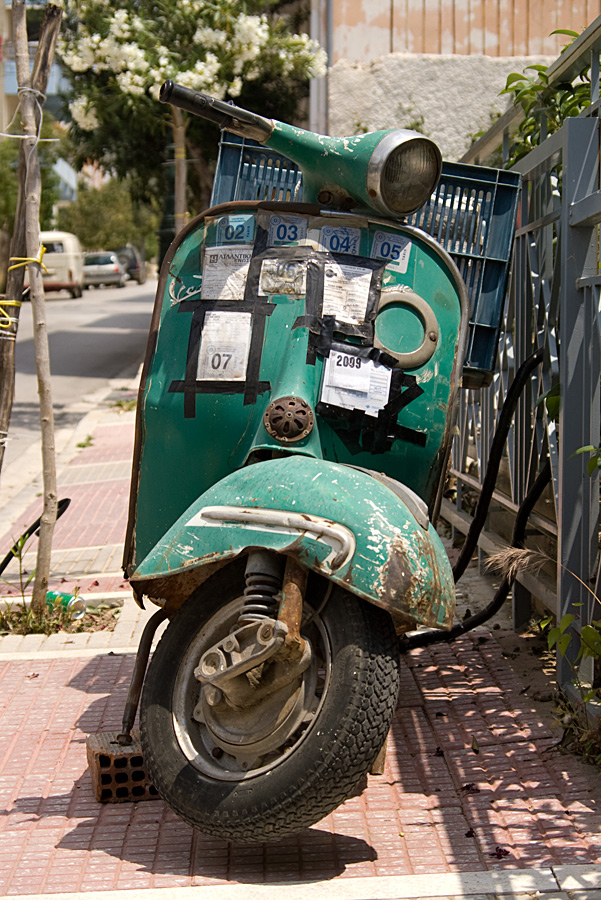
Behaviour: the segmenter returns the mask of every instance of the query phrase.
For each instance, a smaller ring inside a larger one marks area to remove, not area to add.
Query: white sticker
[[[306,261],[275,259],[267,259],[262,262],[258,295],[270,295],[281,294],[297,296],[302,296],[306,294],[306,287],[307,265]]]
[[[407,236],[379,231],[374,234],[371,253],[371,258],[379,258],[391,260],[386,268],[404,274],[407,272],[410,254],[412,245],[410,240]]]
[[[323,315],[334,315],[338,321],[356,324],[362,324],[365,320],[372,274],[372,270],[361,267],[348,266],[326,261],[324,270]]]
[[[201,297],[203,299],[243,300],[249,264],[252,256],[252,246],[244,245],[233,245],[222,247],[207,247],[205,251]]]
[[[361,234],[361,229],[342,226],[335,227],[330,225],[320,228],[320,245],[323,250],[335,253],[341,253],[359,255]]]
[[[210,311],[206,313],[202,332],[197,371],[197,380],[202,380],[245,381],[251,338],[251,313]]]
[[[306,219],[294,215],[288,216],[274,216],[270,216],[268,241],[271,246],[282,244],[294,244],[305,239],[307,234],[307,223]]]
[[[384,408],[389,399],[391,376],[391,370],[384,366],[375,364],[372,360],[361,359],[355,355],[332,350],[325,363],[321,397],[321,402],[346,409],[361,409],[368,415],[377,417],[379,410]]]

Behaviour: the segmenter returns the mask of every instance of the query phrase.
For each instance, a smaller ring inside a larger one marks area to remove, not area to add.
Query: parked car
[[[83,267],[84,256],[77,236],[71,233],[58,231],[43,231],[40,235],[41,244],[46,248],[43,261],[48,272],[43,272],[44,291],[68,290],[73,298],[81,297],[84,284]]]
[[[126,272],[118,257],[115,252],[101,251],[100,252],[90,253],[85,256],[83,269],[85,286],[114,285],[121,288],[125,286],[127,278]]]
[[[133,245],[127,245],[116,250],[119,259],[131,279],[136,281],[140,284],[144,284],[146,280],[146,265],[139,251]]]

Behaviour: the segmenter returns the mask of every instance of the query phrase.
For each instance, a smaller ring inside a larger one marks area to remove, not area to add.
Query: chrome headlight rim
[[[410,215],[424,205],[436,187],[440,178],[442,167],[442,156],[440,150],[434,141],[420,133],[410,129],[397,129],[385,135],[373,150],[368,166],[366,183],[368,195],[371,203],[376,209],[387,216],[402,217]],[[437,174],[431,188],[419,203],[410,209],[400,212],[389,207],[383,198],[382,189],[382,178],[386,164],[392,153],[401,146],[417,140],[425,142],[433,149],[437,164]]]

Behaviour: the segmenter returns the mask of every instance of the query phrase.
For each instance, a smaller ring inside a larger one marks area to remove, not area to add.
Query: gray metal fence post
[[[600,433],[599,398],[599,353],[595,282],[598,271],[594,238],[594,220],[584,218],[577,204],[598,190],[599,168],[599,120],[594,118],[567,119],[563,127],[564,138],[562,180],[560,322],[560,377],[561,407],[559,441],[559,475],[558,618],[572,612],[578,620],[590,611],[590,596],[583,587],[569,572],[573,572],[588,583],[593,571],[597,539],[599,505],[598,478],[590,478],[587,471],[587,454],[574,455],[579,448],[589,444],[598,445]],[[573,640],[565,657],[558,657],[558,682],[569,691],[573,677],[571,666],[578,648],[578,642]]]

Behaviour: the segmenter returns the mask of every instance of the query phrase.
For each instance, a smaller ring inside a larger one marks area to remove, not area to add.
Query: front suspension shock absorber
[[[275,596],[281,591],[285,565],[285,558],[271,551],[258,549],[250,551],[245,573],[244,605],[238,620],[238,627],[259,621],[266,618],[277,619],[279,603]]]

